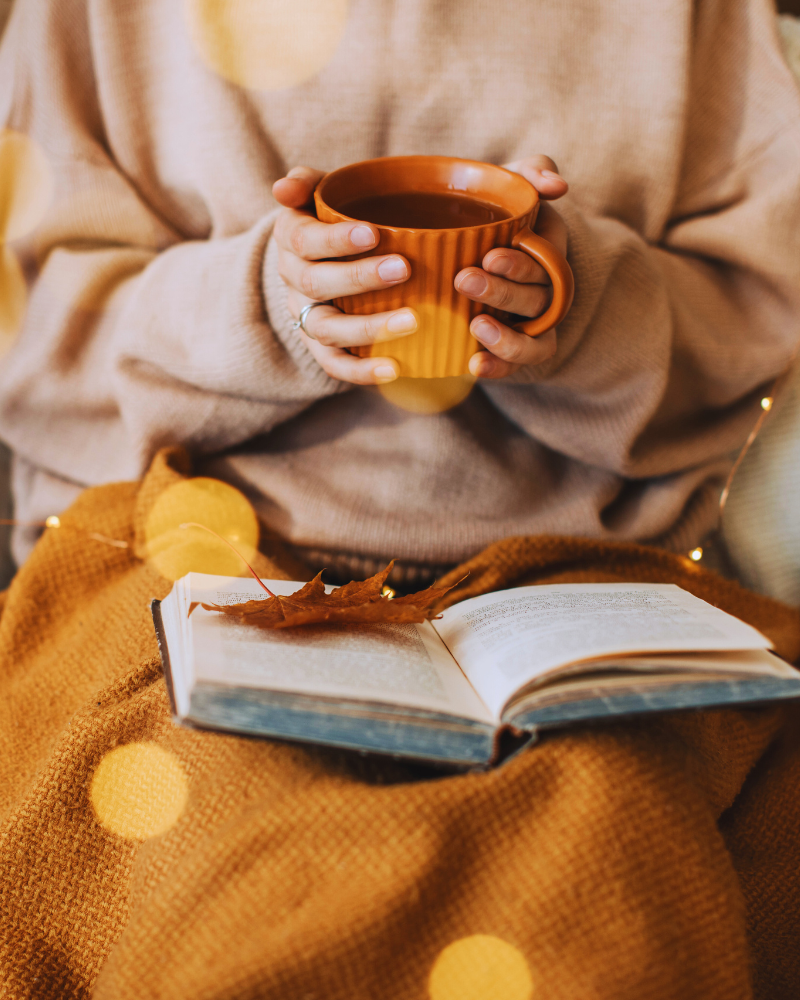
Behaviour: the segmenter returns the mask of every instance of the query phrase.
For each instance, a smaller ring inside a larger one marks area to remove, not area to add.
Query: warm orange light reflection
[[[379,392],[392,404],[409,412],[421,414],[433,414],[447,411],[463,402],[470,394],[476,381],[475,375],[460,375],[443,378],[434,379],[422,378],[400,378],[392,382],[380,385]]]
[[[43,217],[53,195],[53,176],[48,162],[39,144],[27,135],[11,130],[1,130],[0,135],[0,242],[7,243],[32,233]]]
[[[188,782],[181,763],[174,754],[153,743],[139,742],[115,747],[104,756],[94,774],[90,790],[90,796],[98,822],[109,831],[127,839],[142,840],[165,833],[175,825],[184,810],[188,796]]]
[[[27,301],[26,284],[23,273],[15,253],[8,247],[0,246],[0,356],[6,353],[13,343],[22,325]]]
[[[490,935],[478,934],[457,940],[445,948],[437,958],[429,979],[429,1000],[530,1000],[533,996],[533,982],[527,961],[518,949],[501,939]]]
[[[236,488],[215,479],[199,477],[175,484],[161,494],[146,520],[145,535],[148,560],[160,574],[170,580],[176,580],[190,572],[238,576],[250,574],[244,561],[253,562],[258,547],[259,531],[257,518],[248,500]],[[199,527],[180,528],[189,522],[197,522],[223,537],[219,538]],[[222,539],[227,540],[241,555],[242,559]]]
[[[319,73],[331,59],[340,41],[347,20],[349,0],[184,0],[184,12],[190,36],[198,52],[210,69],[231,82],[250,89],[276,90],[294,86]]]

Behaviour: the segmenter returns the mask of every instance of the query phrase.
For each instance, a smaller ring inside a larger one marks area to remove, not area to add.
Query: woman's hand
[[[464,269],[455,276],[455,286],[458,292],[473,300],[516,314],[526,319],[540,316],[550,304],[552,293],[551,283],[544,269],[525,253],[514,249],[496,248],[487,253],[482,261],[482,268],[474,267]],[[470,373],[483,378],[502,378],[517,370],[521,366],[541,363],[552,356],[557,348],[555,328],[533,337],[518,332],[493,317],[482,314],[471,320],[470,331],[486,349],[473,355],[469,362]],[[567,245],[567,227],[556,210],[545,202],[564,196],[569,186],[558,173],[555,163],[548,157],[540,155],[506,164],[506,168],[521,174],[533,184],[542,198],[535,231],[566,255]]]
[[[379,229],[366,223],[343,222],[331,224],[318,221],[310,209],[314,190],[325,173],[305,167],[296,167],[273,185],[273,194],[284,209],[277,218],[274,235],[279,247],[279,273],[288,287],[288,309],[297,320],[304,305],[341,296],[392,287],[410,278],[410,267],[405,257],[395,254],[339,262],[328,259],[352,255],[375,247],[380,241]],[[416,316],[409,308],[365,316],[350,316],[327,304],[309,311],[306,321],[307,335],[301,330],[296,331],[322,368],[333,378],[360,385],[378,384],[393,381],[399,374],[397,362],[388,357],[357,358],[346,349],[412,334],[417,328]]]
[[[410,277],[410,265],[404,257],[394,254],[338,262],[329,258],[349,256],[375,247],[381,238],[378,228],[366,223],[319,223],[311,210],[314,189],[325,173],[306,167],[296,167],[273,185],[273,196],[285,208],[276,221],[275,236],[279,249],[279,273],[288,287],[288,310],[297,320],[304,305],[400,284]],[[309,333],[297,332],[319,364],[331,377],[354,384],[369,385],[393,381],[399,375],[397,363],[389,357],[357,358],[348,349],[412,334],[417,328],[416,316],[410,308],[358,317],[347,315],[328,303],[308,312],[305,325]],[[541,314],[551,302],[550,281],[545,271],[524,252],[498,247],[485,255],[481,267],[464,268],[455,278],[455,290],[469,298],[530,319]],[[486,348],[470,358],[470,372],[482,378],[502,378],[523,365],[540,363],[554,354],[556,346],[554,329],[533,338],[519,333],[490,316],[480,315],[471,322],[471,332]],[[567,185],[548,156],[537,156],[507,164],[507,168],[524,175],[537,189],[542,199],[554,200],[566,193]],[[567,228],[557,212],[542,201],[535,230],[566,254]]]

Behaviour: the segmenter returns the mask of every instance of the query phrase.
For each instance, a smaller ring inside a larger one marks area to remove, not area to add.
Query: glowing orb
[[[460,404],[470,395],[477,378],[471,375],[459,375],[442,378],[399,378],[393,382],[380,385],[378,390],[393,405],[410,412],[422,414],[431,414],[445,412]]]
[[[35,229],[45,214],[53,193],[53,175],[44,153],[36,142],[24,134],[10,130],[2,130],[0,134],[0,241],[9,242],[26,235]]]
[[[13,251],[6,247],[0,245],[0,357],[9,350],[22,325],[27,301],[26,282],[17,258]]]
[[[469,360],[481,346],[470,332],[469,325],[472,304],[462,297],[454,304],[432,300],[416,301],[410,306],[416,314],[418,326],[415,333],[395,339],[382,340],[358,351],[361,356],[385,356],[393,358],[398,364],[401,376],[411,378],[448,378],[468,374]],[[357,311],[365,308],[362,302]]]
[[[429,993],[431,1000],[530,1000],[533,995],[533,982],[526,960],[519,950],[497,937],[486,935],[475,935],[454,941],[440,953],[430,974]]]
[[[175,581],[189,572],[237,576],[248,575],[244,560],[251,562],[257,550],[259,538],[258,520],[248,500],[236,488],[215,479],[201,477],[183,481],[168,488],[157,499],[146,521],[145,536],[148,560],[161,575]],[[235,547],[241,557],[219,538],[198,527],[180,528],[186,522],[196,522],[210,529]]]
[[[188,796],[188,782],[182,766],[174,754],[153,743],[141,742],[116,747],[104,756],[94,774],[90,791],[90,797],[98,821],[108,830],[127,839],[144,840],[166,832],[178,821],[184,809]]]
[[[184,10],[190,36],[198,52],[210,68],[224,78],[243,87],[262,90],[278,90],[296,85],[319,73],[330,60],[338,46],[347,21],[349,0],[184,0]]]

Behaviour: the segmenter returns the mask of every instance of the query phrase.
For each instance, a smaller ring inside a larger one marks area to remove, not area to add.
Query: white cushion
[[[795,364],[790,380],[782,390],[778,404],[748,452],[734,479],[722,520],[722,534],[732,565],[741,581],[750,588],[796,605],[800,605],[800,364]]]
[[[722,535],[732,565],[742,582],[753,589],[796,605],[800,605],[800,361],[797,362],[775,409],[746,456],[734,480],[722,520]],[[778,19],[778,26],[788,63],[800,82],[800,18],[782,14]]]

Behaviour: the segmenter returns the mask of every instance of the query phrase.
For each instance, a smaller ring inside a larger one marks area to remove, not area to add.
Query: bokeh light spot
[[[52,197],[54,186],[52,171],[41,147],[31,138],[21,133],[8,129],[0,131],[0,241],[9,242],[31,233],[43,218]]]
[[[264,90],[277,90],[296,85],[320,72],[332,57],[340,41],[347,20],[349,0],[184,0],[184,9],[190,36],[198,52],[210,68],[224,78],[243,87]]]
[[[168,831],[180,818],[188,797],[188,782],[181,764],[174,754],[153,743],[141,742],[116,747],[103,757],[93,776],[90,795],[97,819],[106,829],[126,839],[145,840]]]
[[[527,961],[518,949],[497,937],[486,935],[474,935],[454,941],[442,951],[436,960],[429,979],[429,993],[431,1000],[531,1000],[533,993],[533,982]]]
[[[466,299],[456,308],[445,302],[428,300],[420,302],[416,300],[411,307],[417,316],[418,326],[416,332],[408,336],[377,342],[370,347],[367,353],[372,357],[385,356],[393,358],[398,364],[401,377],[434,379],[439,378],[452,378],[467,374],[470,358],[481,346],[472,335],[469,328],[469,316],[471,305]]]
[[[380,385],[379,390],[384,397],[395,406],[410,412],[422,414],[431,414],[444,412],[458,405],[468,397],[476,381],[476,377],[468,374],[441,378],[399,378],[393,382]]]
[[[14,252],[8,247],[0,246],[0,356],[4,355],[11,347],[22,325],[27,301],[26,282],[19,262]]]
[[[173,581],[191,572],[238,576],[248,575],[248,571],[243,559],[251,563],[258,549],[259,533],[258,519],[248,500],[234,487],[213,478],[198,477],[177,483],[165,490],[157,499],[146,520],[145,539],[148,560],[161,575]],[[226,539],[241,554],[243,560],[220,539],[198,527],[180,528],[186,522],[197,522]]]

